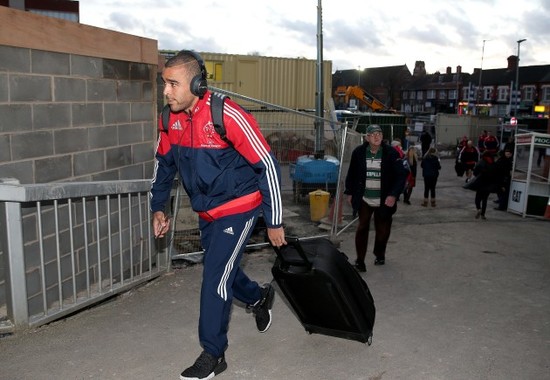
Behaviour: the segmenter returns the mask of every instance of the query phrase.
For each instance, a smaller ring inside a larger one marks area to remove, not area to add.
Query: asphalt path
[[[385,266],[373,266],[371,235],[365,278],[375,299],[377,313],[372,345],[305,332],[278,289],[273,309],[273,325],[265,334],[257,333],[252,315],[239,304],[233,306],[226,357],[228,369],[216,378],[225,379],[363,379],[367,380],[530,379],[550,379],[550,223],[546,220],[526,218],[507,212],[495,211],[491,202],[485,220],[475,219],[474,193],[460,187],[465,180],[454,175],[452,160],[442,160],[443,168],[437,189],[437,207],[421,207],[423,183],[418,180],[410,206],[400,202],[394,221]],[[57,322],[0,339],[0,379],[178,379],[180,371],[194,362],[200,351],[197,334],[198,307],[202,265],[179,266],[167,275],[113,299]],[[267,248],[246,253],[242,265],[249,276],[261,283],[270,282],[274,254]],[[324,233],[309,218],[306,206],[286,203],[288,232],[302,234]],[[339,236],[341,250],[354,260],[352,226]],[[345,222],[352,217],[346,212]]]

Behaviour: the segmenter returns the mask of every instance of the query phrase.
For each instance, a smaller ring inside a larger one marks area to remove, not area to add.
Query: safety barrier
[[[161,241],[156,241],[152,238],[148,192],[150,188],[150,180],[72,183],[31,184],[24,185],[13,179],[0,179],[0,284],[0,334],[41,325],[65,316],[157,277],[169,269],[168,253]]]

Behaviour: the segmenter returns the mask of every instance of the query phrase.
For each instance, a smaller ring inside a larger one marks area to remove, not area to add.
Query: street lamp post
[[[361,66],[358,66],[358,82],[357,84],[360,88],[361,84],[360,82],[361,76]]]
[[[518,115],[519,101],[519,73],[520,53],[520,44],[525,41],[527,40],[525,39],[521,39],[517,41],[518,46],[517,49],[517,62],[516,71],[515,92],[515,110],[514,115],[517,119]]]
[[[483,92],[481,87],[482,85],[482,72],[483,68],[484,50],[486,41],[491,41],[489,40],[484,39],[483,42],[482,47],[481,64],[480,68],[479,79],[477,95],[477,101],[476,114],[478,114],[480,109],[479,105],[483,99],[482,100],[482,96]]]

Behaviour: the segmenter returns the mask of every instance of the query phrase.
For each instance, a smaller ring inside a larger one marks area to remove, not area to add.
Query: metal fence
[[[152,238],[148,192],[150,188],[150,180],[126,181],[40,184],[22,185],[15,180],[5,179],[0,181],[0,302],[0,334],[44,324],[60,318],[159,276],[169,268],[166,249],[162,249]]]
[[[280,163],[282,180],[283,205],[298,204],[303,205],[301,213],[309,213],[309,192],[318,189],[331,192],[330,209],[325,219],[332,227],[331,234],[336,235],[340,229],[347,227],[342,215],[351,215],[351,208],[343,201],[343,196],[340,191],[348,168],[352,149],[361,144],[362,140],[361,134],[346,127],[350,123],[320,118],[311,112],[290,109],[242,96],[228,91],[215,88],[213,90],[226,94],[238,102],[254,115],[266,140]],[[179,186],[175,192],[174,227],[170,241],[170,251],[172,259],[182,259],[197,262],[201,260],[202,251],[198,228],[198,216],[190,209],[189,200]],[[302,158],[313,159],[316,150],[323,150],[324,158],[339,163],[336,172],[321,173],[321,181],[313,184],[301,183],[296,174],[297,161]],[[316,133],[315,128],[316,122],[323,126],[321,147],[315,147]],[[248,245],[254,247],[258,245],[254,240]],[[387,124],[388,130],[392,130],[392,124]],[[327,234],[319,232],[319,236]],[[340,202],[333,201],[340,198]]]

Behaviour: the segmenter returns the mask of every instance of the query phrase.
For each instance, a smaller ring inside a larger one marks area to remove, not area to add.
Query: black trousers
[[[480,189],[476,191],[475,200],[476,209],[481,211],[481,215],[485,215],[486,210],[487,206],[487,202],[490,194],[490,191],[486,189]]]
[[[509,196],[510,188],[509,184],[504,187],[505,188],[500,188],[498,192],[497,191],[499,209],[504,210],[506,210],[508,206],[508,200]]]
[[[385,259],[386,247],[390,236],[393,217],[390,212],[384,212],[389,210],[389,208],[381,211],[381,207],[373,207],[369,206],[363,201],[359,213],[359,223],[356,231],[355,242],[357,257],[357,262],[364,262],[367,250],[370,222],[373,215],[374,215],[375,239],[373,254],[379,259]]]
[[[430,194],[433,200],[434,199],[436,198],[436,188],[438,177],[424,177],[424,198],[428,198]]]

